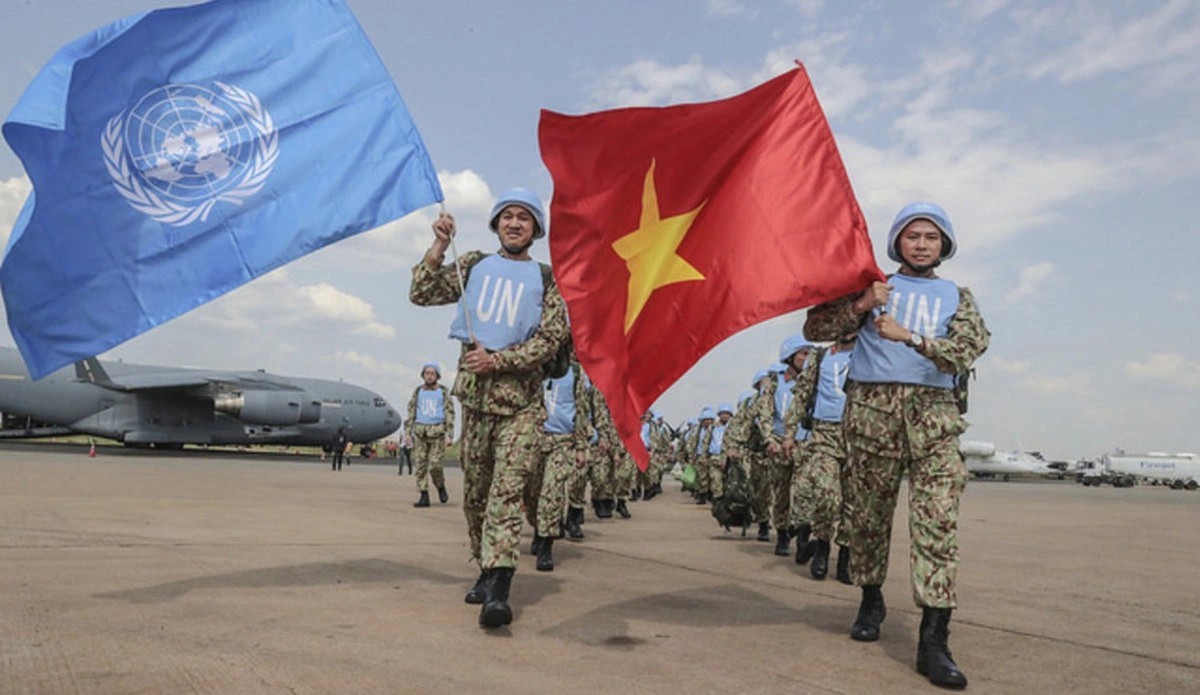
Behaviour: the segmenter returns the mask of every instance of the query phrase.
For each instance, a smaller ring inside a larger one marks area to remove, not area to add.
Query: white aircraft
[[[1000,452],[992,442],[965,441],[960,444],[960,451],[970,473],[980,478],[1001,477],[1007,481],[1013,474],[1027,474],[1046,475],[1058,473],[1050,468],[1040,456],[1015,450],[1010,452]]]

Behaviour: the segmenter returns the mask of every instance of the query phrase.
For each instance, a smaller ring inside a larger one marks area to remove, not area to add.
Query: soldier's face
[[[520,253],[531,245],[536,224],[534,217],[526,208],[518,205],[509,205],[502,210],[497,219],[497,230],[502,246],[511,253]]]
[[[723,411],[718,415],[722,424],[727,424],[731,418],[731,414],[729,412]]]
[[[422,373],[422,377],[425,385],[430,386],[436,384],[438,377],[437,372],[432,368],[425,368]]]
[[[899,235],[898,244],[900,256],[912,267],[925,267],[930,266],[940,259],[943,244],[942,233],[931,221],[923,219],[917,219],[906,225]]]

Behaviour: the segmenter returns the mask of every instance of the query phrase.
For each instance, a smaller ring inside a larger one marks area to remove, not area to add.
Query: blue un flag
[[[0,269],[0,279],[11,332],[35,379],[80,358],[98,354],[305,254],[443,199],[432,162],[396,87],[352,14],[341,0],[218,0],[200,5],[154,11],[115,22],[61,49],[30,85],[2,127],[4,137],[22,161],[34,188],[11,234]]]

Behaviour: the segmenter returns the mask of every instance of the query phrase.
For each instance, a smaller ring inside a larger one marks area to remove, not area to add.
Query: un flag
[[[340,0],[217,0],[201,5],[160,10],[120,20],[62,48],[33,81],[3,125],[3,135],[23,163],[34,188],[10,236],[0,270],[0,279],[11,332],[35,379],[78,359],[98,354],[311,251],[444,199],[431,160],[394,83],[350,11]]]

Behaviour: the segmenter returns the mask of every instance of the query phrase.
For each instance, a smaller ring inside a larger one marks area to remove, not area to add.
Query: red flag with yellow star
[[[884,277],[875,263],[867,229],[822,110],[804,70],[799,67],[738,96],[714,102],[654,108],[627,108],[572,117],[543,110],[538,130],[542,156],[554,182],[549,240],[555,277],[569,310],[576,351],[585,370],[605,397],[620,435],[643,471],[649,460],[640,437],[640,416],[703,355],[732,334],[767,319],[855,292]]]

